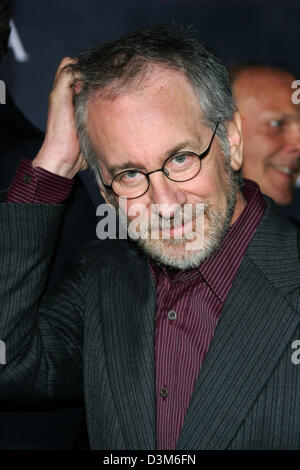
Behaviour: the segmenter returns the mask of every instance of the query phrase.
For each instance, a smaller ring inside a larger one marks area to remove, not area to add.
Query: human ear
[[[116,208],[120,207],[114,195],[110,195],[108,191],[103,187],[101,183],[98,182],[98,186],[101,194],[106,204],[108,204],[112,205]]]
[[[230,147],[230,160],[231,166],[235,172],[236,171],[240,170],[243,160],[243,141],[241,129],[241,119],[240,112],[236,111],[231,122],[230,122],[228,126],[227,133],[228,140]]]
[[[110,201],[109,196],[105,190],[101,185],[99,182],[98,185],[101,195],[107,204],[111,204],[111,199]]]

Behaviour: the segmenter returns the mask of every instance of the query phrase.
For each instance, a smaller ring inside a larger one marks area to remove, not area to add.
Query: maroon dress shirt
[[[157,436],[157,449],[171,450],[175,449],[192,394],[194,385],[214,334],[223,305],[248,245],[260,221],[265,209],[265,204],[257,184],[249,180],[245,180],[243,194],[247,204],[240,216],[231,227],[227,235],[216,253],[193,270],[179,271],[177,275],[171,274],[164,268],[159,268],[152,260],[148,260],[156,283],[156,342],[155,347],[156,369]]]
[[[74,180],[60,176],[39,167],[32,167],[32,163],[29,159],[23,158],[19,166],[5,199],[5,202],[26,203],[44,203],[48,204],[55,203],[61,203],[66,199],[70,192],[74,183]]]

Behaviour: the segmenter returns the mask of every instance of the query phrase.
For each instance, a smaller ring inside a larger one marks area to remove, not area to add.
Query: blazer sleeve
[[[84,265],[83,258],[71,277],[58,288],[44,295],[44,291],[50,262],[63,217],[63,205],[2,203],[0,207],[0,333],[2,353],[0,363],[0,399],[15,401],[36,401],[54,399],[82,398],[82,386],[83,313],[85,308]]]

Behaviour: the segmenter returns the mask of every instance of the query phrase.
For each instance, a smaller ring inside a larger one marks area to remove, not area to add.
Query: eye
[[[172,157],[168,160],[165,166],[165,169],[169,172],[180,172],[188,170],[196,165],[198,165],[199,161],[198,157],[195,154],[186,152],[186,153],[179,154]]]
[[[172,162],[174,162],[176,164],[181,164],[185,163],[188,157],[188,155],[184,154],[180,155],[178,155],[174,157],[173,156]]]
[[[124,185],[137,184],[142,181],[143,181],[144,177],[144,176],[139,170],[133,169],[129,170],[122,173],[116,177],[116,181]]]
[[[284,123],[284,120],[280,119],[278,120],[274,119],[270,121],[269,122],[270,126],[274,128],[278,128],[278,129],[282,127]]]
[[[127,171],[127,172],[123,174],[123,176],[126,180],[126,178],[131,179],[135,178],[137,176],[138,172],[137,170],[131,170]]]

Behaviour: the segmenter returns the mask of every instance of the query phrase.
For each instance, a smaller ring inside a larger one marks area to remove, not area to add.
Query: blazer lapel
[[[177,449],[226,449],[230,443],[275,367],[280,357],[288,345],[292,335],[300,320],[299,314],[287,301],[283,295],[300,286],[299,257],[297,246],[296,233],[286,229],[287,219],[281,221],[285,226],[280,226],[280,218],[274,218],[267,210],[263,220],[250,244],[224,305],[217,328],[203,365],[196,382],[192,397],[177,445]]]
[[[127,255],[120,255],[118,263],[113,270],[108,269],[112,274],[108,277],[106,286],[101,282],[102,292],[112,293],[111,285],[114,285],[114,297],[108,294],[105,300],[106,309],[104,314],[103,327],[107,366],[112,391],[117,410],[122,427],[124,440],[128,449],[156,449],[156,412],[155,389],[155,359],[154,355],[155,333],[155,286],[145,258],[133,250]]]

